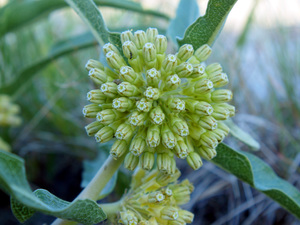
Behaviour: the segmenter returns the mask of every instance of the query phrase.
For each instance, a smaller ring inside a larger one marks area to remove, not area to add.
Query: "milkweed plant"
[[[271,185],[260,189],[256,172],[251,169],[255,167],[268,168],[265,164],[250,154],[234,150],[222,143],[229,133],[233,123],[229,118],[235,116],[235,107],[231,102],[233,94],[229,87],[230,77],[218,62],[207,62],[213,51],[213,44],[236,0],[210,0],[205,15],[186,22],[181,13],[189,13],[179,9],[186,4],[196,4],[195,2],[182,0],[178,8],[178,14],[171,22],[167,33],[161,34],[158,28],[150,27],[144,30],[140,29],[134,30],[130,28],[119,33],[110,32],[106,27],[100,12],[92,1],[68,0],[66,2],[78,13],[87,24],[101,47],[101,59],[89,59],[84,66],[88,73],[81,75],[89,77],[93,84],[86,96],[88,103],[84,106],[82,111],[88,122],[85,127],[87,135],[95,137],[88,140],[99,142],[100,152],[104,142],[110,143],[109,155],[99,170],[74,201],[67,202],[42,189],[32,192],[25,178],[23,161],[11,153],[9,144],[0,139],[1,154],[0,158],[2,189],[12,196],[11,203],[13,213],[20,222],[24,222],[38,211],[57,217],[52,225],[75,224],[95,224],[105,220],[113,224],[136,225],[181,225],[194,223],[194,213],[185,209],[184,205],[190,201],[195,186],[187,179],[181,178],[180,167],[175,164],[184,159],[196,174],[203,164],[203,160],[210,160],[263,192],[275,188]],[[118,201],[105,203],[100,202],[102,190],[106,187],[121,166],[132,172],[130,185]],[[11,102],[10,96],[0,94],[0,126],[17,126],[21,123],[19,107]],[[285,192],[279,186],[277,194],[287,199],[300,193],[290,185],[272,173],[268,178],[280,181],[283,186],[296,192],[291,194]],[[291,207],[287,202],[268,195],[277,201],[285,208],[298,217],[299,213],[296,206]],[[183,28],[177,24],[179,19],[187,23]],[[245,178],[244,172],[252,173],[252,178]],[[175,40],[174,33],[184,37]],[[24,189],[17,188],[22,184]],[[295,203],[300,200],[294,198]],[[178,49],[173,51],[175,45]]]

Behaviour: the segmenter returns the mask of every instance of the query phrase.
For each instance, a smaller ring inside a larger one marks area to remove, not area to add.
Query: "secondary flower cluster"
[[[232,94],[230,90],[220,88],[228,83],[228,77],[222,70],[221,64],[215,63],[207,65],[203,62],[211,55],[211,49],[208,45],[204,45],[194,51],[193,46],[189,44],[182,45],[176,54],[166,54],[167,40],[164,35],[159,35],[157,29],[151,27],[145,32],[140,30],[135,32],[126,31],[121,34],[122,47],[124,58],[118,48],[110,43],[105,44],[103,48],[107,63],[112,68],[104,67],[100,62],[90,59],[85,66],[89,72],[89,76],[99,88],[88,92],[87,98],[91,103],[83,108],[83,116],[97,120],[86,126],[87,134],[95,136],[97,142],[104,143],[115,137],[116,139],[110,151],[111,155],[116,158],[126,154],[125,167],[132,170],[139,164],[144,169],[150,170],[153,166],[156,153],[158,169],[170,173],[174,173],[176,166],[174,155],[182,159],[186,159],[189,165],[194,169],[198,169],[202,164],[201,156],[206,159],[212,159],[216,154],[215,149],[228,133],[230,129],[221,122],[235,114],[235,107],[226,103],[232,99]]]
[[[0,127],[3,126],[17,126],[21,124],[21,119],[17,114],[19,113],[20,109],[18,105],[12,103],[10,97],[6,95],[0,95]],[[10,151],[10,147],[0,136],[0,149],[8,151]]]
[[[140,225],[144,224],[155,225],[183,225],[187,223],[192,223],[194,216],[191,212],[181,209],[180,206],[190,201],[190,195],[194,187],[188,180],[184,180],[180,184],[177,180],[181,174],[177,168],[174,174],[168,174],[160,172],[156,169],[150,172],[146,173],[145,170],[138,169],[132,178],[131,188],[122,200],[122,210],[120,213],[119,223],[126,225]]]

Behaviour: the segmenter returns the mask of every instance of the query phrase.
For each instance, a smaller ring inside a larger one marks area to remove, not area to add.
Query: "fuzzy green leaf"
[[[300,218],[300,192],[296,188],[286,181],[278,177],[270,167],[270,166],[260,159],[252,154],[235,150],[222,143],[217,147],[217,156],[211,161],[230,173],[234,175],[243,181],[249,184],[254,188],[262,192],[278,203],[284,208],[298,218]]]
[[[16,29],[24,26],[31,22],[37,21],[42,17],[48,16],[52,11],[68,6],[64,0],[53,0],[49,1],[41,0],[24,0],[22,1],[11,1],[0,9],[0,37],[4,35],[9,32],[13,31]],[[169,17],[165,14],[150,10],[144,10],[141,5],[141,4],[136,2],[123,0],[95,0],[94,2],[99,6],[106,6],[123,9],[129,10],[145,14],[151,15],[169,20]]]
[[[230,129],[230,133],[237,139],[249,146],[252,150],[258,150],[260,147],[260,145],[252,136],[241,129],[231,120],[226,120],[225,123]]]
[[[234,5],[238,0],[209,0],[207,8],[205,15],[198,18],[194,23],[189,26],[185,32],[183,39],[177,39],[178,43],[180,46],[186,43],[192,44],[195,49],[196,49],[205,44],[212,46],[217,37],[221,30],[230,11]]]
[[[12,210],[17,219],[23,222],[30,218],[35,212],[40,212],[57,217],[78,222],[85,224],[93,224],[98,223],[106,219],[106,215],[96,202],[88,199],[82,200],[76,200],[71,203],[58,198],[46,190],[39,189],[34,192],[33,193],[26,179],[24,160],[13,154],[0,150],[0,188],[8,194],[11,195],[12,200],[11,201]]]
[[[199,16],[199,8],[196,0],[181,0],[178,6],[176,13],[176,17],[172,19],[169,26],[167,31],[167,35],[171,38],[174,43],[176,43],[176,37],[183,37],[184,33],[188,26],[196,20]]]
[[[66,0],[66,1],[76,12],[87,25],[100,45],[104,45],[105,43],[110,42],[119,48],[121,48],[120,34],[119,33],[109,32],[106,26],[102,16],[100,12],[95,4],[92,0],[84,0],[86,1],[78,0]]]

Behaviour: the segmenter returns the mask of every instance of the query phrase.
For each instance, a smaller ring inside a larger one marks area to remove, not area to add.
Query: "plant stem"
[[[98,200],[98,198],[101,192],[111,178],[120,166],[122,163],[125,156],[120,157],[116,160],[110,156],[109,157],[105,162],[91,181],[79,195],[77,196],[75,200],[80,199],[85,199]],[[76,222],[68,221],[57,218],[52,224],[53,225],[69,225],[76,224]],[[104,212],[106,213],[105,209]]]

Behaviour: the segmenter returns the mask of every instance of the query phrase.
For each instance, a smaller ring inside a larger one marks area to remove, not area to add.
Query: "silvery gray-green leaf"
[[[300,218],[300,192],[292,185],[286,181],[278,177],[270,167],[270,166],[260,159],[252,154],[235,150],[222,143],[217,147],[217,156],[211,161],[228,172],[236,176],[236,177],[249,184],[254,188],[268,196],[272,199],[280,204],[284,208],[298,218]]]
[[[55,196],[46,190],[39,189],[34,192],[31,189],[26,178],[24,163],[24,160],[13,154],[0,150],[0,188],[12,197],[11,204],[13,213],[20,222],[23,222],[30,218],[35,212],[42,212],[49,215],[86,224],[93,224],[98,223],[106,219],[106,215],[96,202],[88,199],[82,200],[75,200],[72,202],[65,201]]]
[[[238,0],[209,0],[206,11],[205,15],[200,17],[192,24],[186,29],[185,33],[183,38],[177,40],[180,46],[186,43],[191,44],[196,49],[205,44],[212,46],[217,37],[221,30],[230,11],[234,5]]]

